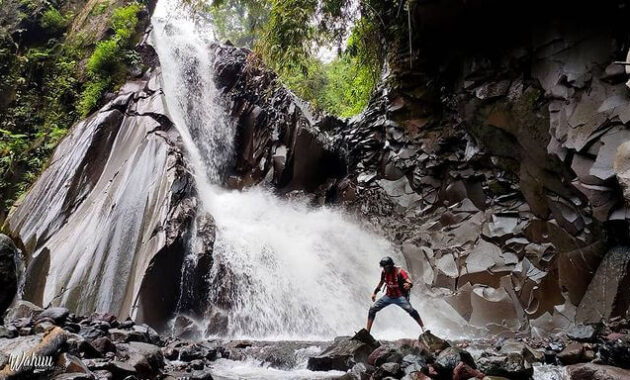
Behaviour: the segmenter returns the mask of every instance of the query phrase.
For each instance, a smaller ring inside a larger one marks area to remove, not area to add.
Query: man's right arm
[[[371,297],[372,301],[374,302],[376,298],[376,296],[380,290],[384,282],[382,279],[381,280],[378,284],[373,293]]]

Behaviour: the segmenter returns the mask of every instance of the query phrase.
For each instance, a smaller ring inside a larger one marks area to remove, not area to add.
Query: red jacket
[[[409,279],[409,277],[405,270],[399,267],[395,267],[393,271],[387,273],[383,268],[381,275],[381,279],[386,285],[386,295],[392,298],[397,298],[403,296],[407,297],[409,292],[401,286]]]

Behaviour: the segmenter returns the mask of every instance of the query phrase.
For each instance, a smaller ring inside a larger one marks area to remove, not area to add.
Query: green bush
[[[111,39],[99,42],[96,47],[93,53],[89,59],[86,66],[88,72],[95,74],[112,73],[117,68],[120,58],[121,50],[118,38],[111,38]]]
[[[45,29],[53,32],[57,32],[63,30],[68,26],[70,18],[63,15],[55,8],[51,8],[44,12],[41,18],[40,23],[41,27]]]
[[[110,86],[110,80],[107,78],[95,78],[87,83],[81,95],[77,108],[79,112],[82,117],[86,117],[99,103],[102,97],[109,88]]]
[[[119,8],[114,11],[111,19],[111,23],[116,35],[122,42],[126,42],[128,43],[132,35],[133,35],[138,22],[137,14],[142,8],[140,4],[134,3],[123,7]]]

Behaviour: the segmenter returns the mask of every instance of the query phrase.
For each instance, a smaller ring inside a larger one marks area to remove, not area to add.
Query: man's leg
[[[366,329],[369,333],[371,330],[373,322],[377,312],[381,310],[392,303],[393,299],[385,295],[376,301],[369,310]]]
[[[408,313],[419,325],[421,328],[422,332],[424,332],[424,325],[422,320],[419,314],[416,309],[413,308],[409,301],[406,297],[400,297],[395,300],[395,303]]]

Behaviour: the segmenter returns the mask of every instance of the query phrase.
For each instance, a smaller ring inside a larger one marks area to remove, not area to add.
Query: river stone
[[[69,314],[69,309],[62,307],[49,307],[42,312],[38,315],[36,320],[38,321],[47,319],[58,325],[62,325],[65,321]]]
[[[14,306],[9,309],[6,313],[5,318],[7,322],[16,321],[23,318],[26,319],[33,319],[37,317],[43,310],[42,308],[30,302],[23,300],[18,300]]]
[[[630,370],[625,370],[623,369],[605,365],[601,365],[591,363],[581,364],[570,365],[564,368],[565,380],[625,380],[630,379]]]
[[[471,355],[466,351],[462,349],[455,347],[448,347],[441,352],[436,359],[435,364],[438,371],[442,374],[446,374],[451,373],[457,366],[461,362],[466,364],[473,368],[477,368],[475,362]]]
[[[377,379],[381,379],[385,378],[390,377],[398,378],[401,372],[401,366],[397,363],[390,362],[382,364],[379,368],[378,367],[374,373],[373,378]]]
[[[363,328],[352,337],[339,337],[335,338],[334,342],[319,355],[308,359],[307,369],[315,371],[324,371],[335,370],[346,371],[351,368],[357,363],[367,363],[368,357],[380,344]]]
[[[78,357],[71,355],[67,353],[61,353],[57,359],[56,366],[64,372],[67,373],[81,373],[88,374],[91,372],[88,368]]]
[[[522,380],[530,379],[533,374],[533,367],[526,361],[524,359],[522,355],[518,353],[511,353],[504,356],[483,356],[476,361],[479,370],[487,375],[496,376],[501,376],[517,380],[524,379]]]
[[[593,325],[587,325],[580,324],[573,326],[567,331],[567,335],[570,339],[575,340],[581,342],[592,342],[597,336],[599,328]]]
[[[11,303],[17,291],[18,281],[18,276],[16,259],[18,259],[18,251],[13,242],[9,237],[3,234],[0,234],[0,319]]]
[[[419,337],[420,342],[426,345],[430,352],[435,353],[443,350],[450,347],[450,343],[447,341],[438,337],[433,334],[428,330],[422,333]]]
[[[141,342],[129,342],[131,343],[117,345],[117,353],[125,353],[130,357],[124,362],[132,366],[133,366],[139,375],[151,377],[156,375],[160,368],[164,367],[164,358],[160,347],[152,344]]]
[[[584,346],[580,343],[575,342],[571,343],[559,353],[558,352],[557,357],[561,362],[561,363],[566,365],[575,364],[580,362],[584,360]]]
[[[615,337],[614,339],[607,338],[607,341],[602,344],[599,349],[599,355],[604,365],[605,364],[630,369],[630,334],[626,334],[619,337]]]

